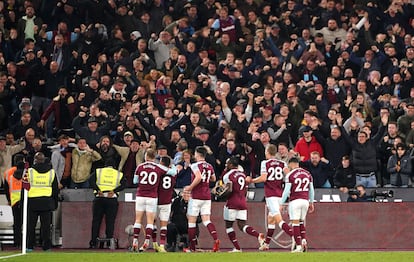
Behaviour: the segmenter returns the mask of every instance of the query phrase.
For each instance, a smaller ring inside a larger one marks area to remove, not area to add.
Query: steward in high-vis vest
[[[4,172],[4,186],[7,200],[12,209],[13,219],[13,228],[14,242],[14,246],[17,247],[21,246],[22,238],[22,210],[23,202],[21,201],[22,197],[22,178],[25,168],[24,155],[20,154],[14,156],[14,163],[17,164]]]
[[[40,230],[43,250],[49,250],[51,246],[50,232],[52,216],[52,211],[56,209],[58,197],[58,182],[56,176],[49,159],[45,157],[43,153],[39,152],[34,155],[34,162],[32,168],[29,168],[27,174],[27,181],[31,185],[28,194],[28,238],[27,247],[28,251],[34,250],[35,242],[35,230],[38,218],[40,216],[41,227]]]
[[[114,168],[115,163],[113,159],[107,159],[104,168],[99,168],[92,174],[90,182],[94,190],[95,198],[93,202],[93,215],[91,235],[91,239],[89,243],[91,249],[97,247],[97,239],[99,235],[100,228],[103,217],[105,216],[106,225],[105,238],[108,239],[113,239],[115,221],[118,209],[118,193],[124,189],[126,185],[126,180],[124,177],[122,172]]]

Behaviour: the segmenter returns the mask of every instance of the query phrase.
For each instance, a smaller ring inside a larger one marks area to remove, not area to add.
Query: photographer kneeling
[[[356,189],[350,189],[348,193],[349,195],[347,202],[370,202],[372,201],[371,197],[367,196],[365,187],[362,185],[358,185],[354,188]]]

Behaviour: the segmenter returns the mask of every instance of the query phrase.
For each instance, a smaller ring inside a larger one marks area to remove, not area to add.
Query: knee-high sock
[[[267,229],[267,233],[265,243],[268,244],[269,244],[273,236],[275,229],[276,226],[273,224],[269,224]]]
[[[302,239],[306,239],[306,229],[304,223],[305,222],[300,222],[300,234]]]
[[[214,224],[211,221],[207,221],[203,223],[207,228],[211,236],[212,236],[214,240],[217,240],[218,238],[216,229]]]
[[[240,246],[236,237],[236,234],[233,228],[226,228],[226,231],[229,238],[232,243],[236,249],[240,250]]]
[[[135,223],[133,227],[133,234],[134,238],[138,238],[140,233],[141,228],[141,224],[137,223]]]
[[[248,225],[245,225],[243,228],[243,232],[247,233],[249,235],[253,236],[257,238],[259,235],[259,233],[252,227]]]
[[[160,230],[160,245],[165,245],[166,241],[167,231],[167,227],[161,227]]]
[[[295,240],[295,242],[297,245],[301,245],[301,241],[300,226],[299,224],[295,224],[291,225],[293,226],[293,236]]]
[[[293,235],[292,229],[286,222],[282,221],[279,224],[279,226],[284,232],[290,236],[294,236]]]
[[[146,240],[150,240],[152,236],[153,230],[153,226],[152,224],[148,224],[146,227]]]

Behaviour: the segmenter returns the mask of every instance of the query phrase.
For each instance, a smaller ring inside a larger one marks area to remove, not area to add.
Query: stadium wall
[[[414,250],[414,246],[412,242],[414,238],[414,231],[411,227],[414,223],[414,202],[388,203],[379,202],[371,203],[316,203],[314,213],[308,215],[307,222],[307,238],[311,249],[366,249],[370,250],[381,249],[394,249]],[[64,202],[62,204],[62,248],[88,248],[91,233],[92,209],[92,202]],[[134,223],[134,202],[120,202],[116,225],[115,237],[119,239],[119,248],[128,248],[128,236],[125,232],[125,227]],[[259,231],[264,233],[265,227],[265,208],[263,202],[248,202],[248,223]],[[215,224],[221,241],[221,248],[232,248],[231,244],[226,235],[222,212],[224,203],[215,201],[212,205],[212,220]],[[254,249],[258,247],[257,240],[239,231],[235,226],[236,233],[242,248],[247,249]],[[211,238],[204,226],[200,225],[200,233],[199,246],[204,249],[210,249],[213,243]],[[271,245],[271,248],[287,248],[291,239],[276,230],[276,238]],[[140,244],[144,238],[143,234],[140,235]],[[101,232],[104,236],[104,222]],[[282,215],[287,218],[286,212]]]

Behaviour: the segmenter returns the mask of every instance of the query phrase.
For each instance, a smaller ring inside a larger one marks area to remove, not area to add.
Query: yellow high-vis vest
[[[99,188],[101,192],[112,191],[120,185],[120,182],[123,176],[123,173],[115,169],[107,167],[103,168],[100,168],[96,169],[96,184]]]
[[[40,173],[34,169],[33,168],[29,168],[28,173],[28,177],[30,185],[30,189],[28,195],[29,198],[40,197],[50,197],[52,194],[52,184],[54,180],[55,176],[55,173],[53,169],[45,173]]]

